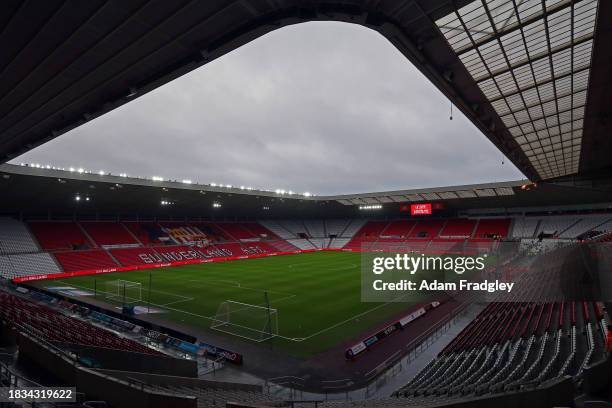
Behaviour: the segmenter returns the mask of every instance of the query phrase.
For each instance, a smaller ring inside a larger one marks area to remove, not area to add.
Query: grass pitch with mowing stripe
[[[203,329],[211,330],[212,320],[222,302],[229,300],[256,305],[265,305],[264,291],[268,291],[270,307],[278,310],[278,336],[272,340],[275,345],[296,356],[306,357],[334,346],[347,339],[367,331],[409,308],[415,303],[423,301],[425,295],[417,293],[411,294],[410,302],[382,303],[361,303],[360,254],[347,252],[316,252],[311,253],[196,265],[98,275],[37,282],[37,286],[71,286],[93,290],[95,285],[98,292],[97,298],[116,305],[117,301],[107,300],[102,292],[106,290],[108,281],[122,280],[142,283],[142,301],[135,303],[146,307],[148,299],[150,274],[152,282],[150,303],[166,311],[161,318]]]

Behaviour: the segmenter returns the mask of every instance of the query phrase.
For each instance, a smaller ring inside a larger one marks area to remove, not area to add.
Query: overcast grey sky
[[[507,159],[502,166],[503,155],[464,116],[455,110],[454,120],[449,120],[450,102],[382,36],[363,27],[342,23],[317,22],[288,27],[271,33],[134,101],[64,135],[20,157],[12,162],[32,162],[67,167],[71,166],[139,176],[153,176],[265,188],[329,194],[377,191],[520,179],[522,175]]]

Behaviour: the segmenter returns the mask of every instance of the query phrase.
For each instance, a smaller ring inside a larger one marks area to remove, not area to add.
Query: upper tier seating
[[[334,219],[330,220],[325,220],[324,222],[326,231],[328,236],[333,235],[340,237],[347,228],[351,220],[347,219]]]
[[[387,221],[369,221],[354,235],[353,239],[363,241],[373,241],[377,240],[382,232],[386,227],[388,223]]]
[[[559,236],[561,238],[571,238],[573,239],[589,231],[594,230],[601,230],[605,223],[612,219],[612,216],[608,214],[604,215],[593,215],[583,216],[579,221],[562,232]]]
[[[82,226],[93,240],[100,246],[113,245],[140,244],[134,237],[122,224],[113,222],[81,222]]]
[[[445,224],[442,230],[440,231],[439,236],[443,238],[466,238],[471,236],[474,231],[474,228],[476,224],[476,221],[471,219],[449,219]]]
[[[555,237],[559,237],[561,233],[579,221],[581,217],[573,216],[547,216],[541,218],[540,223],[536,232],[536,237],[541,233],[547,234],[551,234]]]
[[[476,238],[482,238],[494,236],[499,236],[503,238],[507,237],[509,231],[511,220],[507,218],[496,218],[488,219],[480,219],[477,226],[473,236]]]
[[[273,240],[278,239],[278,237],[274,235],[271,231],[267,229],[263,226],[258,223],[254,222],[250,222],[248,223],[243,223],[242,226],[249,231],[255,236],[262,239]]]
[[[39,243],[42,249],[47,250],[62,250],[78,248],[81,249],[92,247],[93,245],[77,224],[72,222],[42,222],[34,221],[29,223],[30,230],[32,231]]]
[[[281,231],[285,231],[287,232],[283,238],[285,239],[298,238],[302,236],[311,237],[303,221],[299,220],[277,220],[276,223]]]
[[[161,242],[159,238],[168,235],[163,232],[158,224],[154,222],[123,222],[123,224],[139,241],[145,245],[153,244],[157,244]]]
[[[612,232],[612,219],[608,221],[607,221],[603,224],[594,228],[596,230],[602,232]]]
[[[381,233],[381,238],[390,237],[402,238],[406,238],[410,236],[410,233],[416,224],[416,222],[411,220],[398,220],[389,222],[385,228]]]
[[[108,255],[108,253],[102,250],[87,250],[85,251],[59,252],[54,254],[54,255],[65,271],[73,271],[94,269],[111,268],[118,266],[116,262]]]
[[[607,223],[612,221],[612,214],[596,214],[592,215],[586,214],[584,215],[570,215],[558,216],[560,215],[520,217],[514,219],[512,238],[536,238],[541,234],[551,235],[556,238],[561,238],[574,239],[585,233],[592,231],[604,231],[607,229],[612,229],[612,223],[607,226]]]
[[[291,239],[296,238],[296,235],[292,232],[288,230],[278,222],[273,220],[262,220],[264,221],[259,221],[264,227],[272,232],[277,236],[283,239]]]
[[[445,222],[442,220],[419,220],[411,231],[410,238],[436,238],[439,234]]]
[[[245,239],[249,239],[258,238],[253,232],[246,228],[240,223],[215,223],[216,227],[224,231],[226,235],[230,237],[233,241],[237,241]]]
[[[51,254],[42,252],[40,253],[22,254],[0,255],[0,277],[11,279],[19,277],[44,274],[54,274],[62,271]]]
[[[512,238],[534,238],[536,229],[539,223],[539,219],[534,217],[520,217],[514,219],[512,234]]]
[[[362,219],[352,219],[347,226],[340,236],[343,238],[353,238],[361,228],[365,225],[367,221]]]
[[[308,236],[314,238],[324,238],[328,236],[325,231],[325,225],[323,220],[307,220],[303,222],[307,232]]]
[[[75,318],[69,317],[49,308],[41,306],[29,301],[8,293],[0,291],[0,318],[11,323],[30,326],[45,340],[53,342],[61,342],[122,350],[132,352],[159,355],[160,353],[132,340],[120,337],[114,333],[92,325]]]
[[[29,252],[36,252],[40,249],[23,222],[9,218],[0,218],[0,254],[9,254]]]

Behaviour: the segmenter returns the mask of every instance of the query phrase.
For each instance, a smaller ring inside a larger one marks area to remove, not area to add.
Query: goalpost
[[[106,282],[106,288],[105,295],[107,300],[116,301],[125,304],[134,304],[142,301],[142,283],[124,280],[114,280]]]
[[[230,300],[226,300],[220,304],[216,313],[212,320],[211,328],[226,333],[258,342],[262,342],[270,339],[278,335],[278,310],[267,306],[262,306],[238,302]]]

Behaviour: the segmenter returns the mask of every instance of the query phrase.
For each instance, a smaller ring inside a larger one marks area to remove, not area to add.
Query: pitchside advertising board
[[[398,320],[390,324],[381,330],[357,343],[345,351],[345,355],[346,359],[352,360],[360,354],[368,349],[380,341],[398,330],[402,330],[413,321],[425,314],[432,309],[439,306],[441,302],[434,301],[419,308]]]

